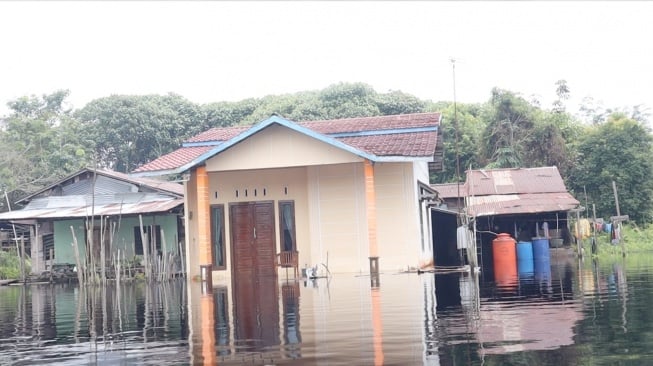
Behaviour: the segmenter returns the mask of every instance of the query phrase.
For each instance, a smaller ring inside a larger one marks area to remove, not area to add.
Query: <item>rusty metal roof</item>
[[[429,186],[438,192],[440,198],[445,199],[451,198],[455,198],[460,197],[465,197],[467,190],[466,184],[462,183],[458,184],[454,183],[448,183],[444,184],[434,184]]]
[[[556,167],[539,167],[537,168],[497,169],[489,170],[470,170],[466,172],[466,182],[460,186],[460,197],[467,197],[467,213],[472,216],[485,216],[562,211],[567,211],[577,207],[581,203],[568,193],[563,180]],[[458,189],[456,183],[431,185],[444,200],[458,197]]]
[[[554,193],[534,193],[497,195],[477,196],[468,197],[468,204],[466,209],[468,214],[475,217],[482,216],[489,216],[513,214],[536,213],[563,211],[567,211],[577,207],[581,203],[567,192],[556,192]]]
[[[183,207],[184,200],[154,193],[146,194],[136,193],[121,195],[98,195],[94,197],[90,195],[78,196],[66,196],[38,198],[31,201],[24,209],[0,213],[0,220],[48,219],[59,218],[72,218],[96,216],[126,216],[130,215],[168,212],[178,207]]]
[[[532,193],[561,192],[567,192],[566,188],[557,168],[553,167],[523,168],[483,170],[471,170],[466,172],[466,184],[468,188],[469,195],[477,196],[482,195]]]

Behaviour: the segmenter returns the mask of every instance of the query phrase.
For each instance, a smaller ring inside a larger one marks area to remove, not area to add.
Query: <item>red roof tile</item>
[[[338,140],[365,152],[379,156],[396,156],[419,157],[429,157],[433,155],[436,145],[437,132],[417,132],[415,133],[393,134],[374,135],[370,136],[347,137],[335,138]]]
[[[162,156],[148,163],[141,166],[134,171],[134,173],[150,171],[160,171],[173,169],[184,165],[192,161],[204,153],[212,149],[215,146],[197,146],[195,147],[184,147]]]
[[[411,128],[430,127],[439,125],[440,117],[440,113],[418,113],[414,114],[366,117],[316,121],[297,123],[300,125],[320,133],[326,134],[330,134],[352,132],[376,131]]]
[[[196,142],[219,141],[224,141],[228,140],[249,129],[252,126],[240,126],[238,127],[213,128],[199,134],[187,140],[186,142]]]
[[[420,113],[414,114],[354,118],[304,122],[296,124],[320,134],[332,137],[363,152],[377,156],[392,156],[417,158],[432,157],[439,146],[436,146],[438,127],[441,119],[439,113]],[[134,173],[171,170],[185,165],[224,142],[234,138],[240,134],[250,130],[253,126],[236,126],[238,127],[214,128],[197,135],[187,140],[184,147],[161,157],[136,169]]]

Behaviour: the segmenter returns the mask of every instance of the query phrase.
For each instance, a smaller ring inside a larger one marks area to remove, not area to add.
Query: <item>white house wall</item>
[[[413,163],[382,163],[374,165],[377,205],[377,239],[379,251],[379,264],[382,270],[391,271],[407,270],[411,266],[416,266],[420,246],[419,207],[417,197],[417,183],[413,174]]]
[[[327,257],[331,272],[352,273],[369,273],[369,245],[365,204],[364,176],[362,164],[343,164],[309,168],[309,198],[313,204],[309,207],[311,227],[311,241],[313,245],[314,253],[312,265],[326,263]],[[374,165],[377,215],[377,237],[380,270],[390,272],[396,272],[418,264],[417,255],[420,245],[419,222],[417,201],[413,199],[416,189],[411,170],[411,163],[384,163]]]

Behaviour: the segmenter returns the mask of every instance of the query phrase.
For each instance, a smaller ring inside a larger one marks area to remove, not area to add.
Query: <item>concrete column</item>
[[[198,253],[200,269],[200,273],[202,277],[202,281],[211,281],[212,261],[211,234],[210,217],[209,188],[209,184],[208,175],[204,166],[196,168],[197,182],[196,189],[197,197],[197,201]]]
[[[365,159],[364,166],[365,189],[366,205],[366,213],[368,228],[369,255],[370,263],[370,273],[372,276],[378,273],[379,269],[378,264],[377,227],[376,204],[376,199],[374,177],[374,167],[372,162]]]

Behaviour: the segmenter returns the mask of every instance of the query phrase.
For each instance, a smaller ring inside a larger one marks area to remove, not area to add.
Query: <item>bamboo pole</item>
[[[74,227],[71,225],[70,227],[73,239],[72,245],[73,245],[77,268],[77,275],[80,288],[84,285],[84,270],[81,264],[80,259],[78,247],[78,242],[77,238],[75,234]]]
[[[101,261],[100,266],[101,278],[101,282],[106,285],[106,264],[105,241],[105,225],[106,227],[105,220],[107,219],[100,216],[100,260]]]
[[[17,234],[16,229],[14,224],[12,222],[12,228],[14,236],[13,239],[16,249],[16,254],[19,260],[19,269],[22,274],[23,272],[23,268],[24,264],[21,260],[21,256],[19,247]],[[4,193],[7,204],[8,211],[12,211],[12,210],[8,196],[7,192],[5,189]]]
[[[25,263],[25,249],[24,236],[21,236],[21,245],[20,258],[21,282],[25,283],[26,282]]]
[[[146,234],[144,228],[142,215],[139,214],[139,220],[141,237],[143,250],[144,262],[145,276],[148,282],[151,281],[151,272],[149,256],[149,238]]]

